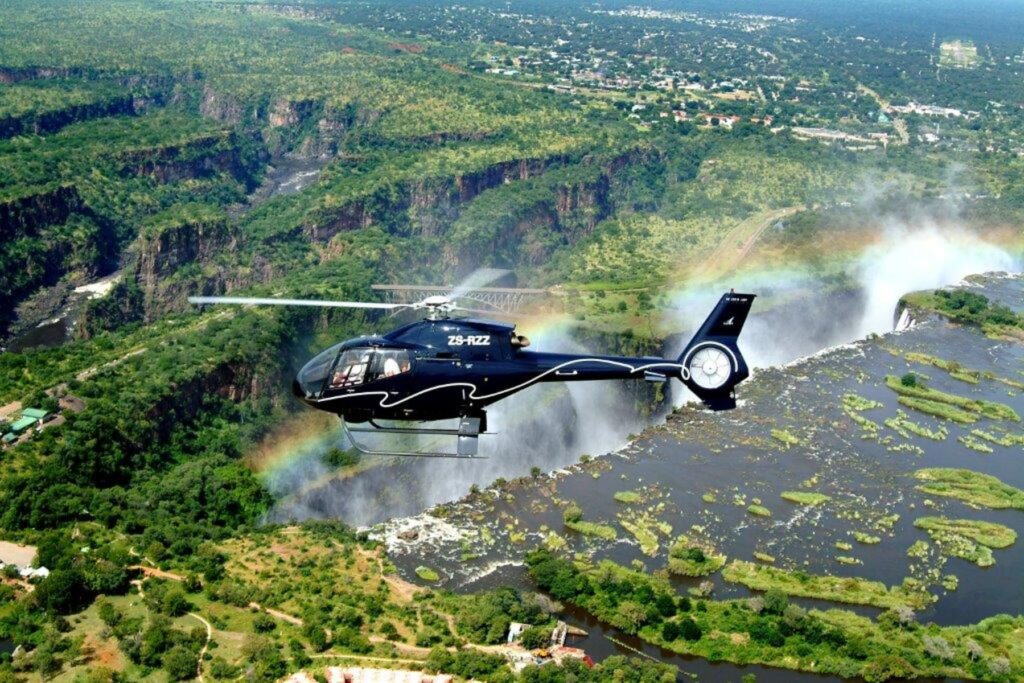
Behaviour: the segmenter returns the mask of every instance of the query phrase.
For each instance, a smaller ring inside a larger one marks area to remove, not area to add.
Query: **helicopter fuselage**
[[[493,321],[466,319],[420,320],[383,336],[354,338],[330,348],[309,362],[299,373],[292,387],[297,397],[312,407],[339,415],[349,422],[357,423],[371,420],[430,421],[478,415],[488,406],[536,383],[639,378],[653,380],[680,377],[684,365],[664,359],[532,352],[524,349],[528,342],[517,334],[513,325]]]

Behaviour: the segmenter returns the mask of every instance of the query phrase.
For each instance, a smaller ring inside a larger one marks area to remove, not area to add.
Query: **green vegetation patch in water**
[[[990,454],[994,452],[993,448],[983,441],[969,434],[957,437],[957,441],[970,449],[983,454]]]
[[[976,414],[962,410],[944,403],[907,396],[899,396],[898,400],[902,405],[925,414],[963,424],[972,424],[979,419]]]
[[[904,357],[910,362],[933,366],[947,372],[954,378],[968,383],[975,384],[979,383],[981,376],[980,372],[967,369],[959,363],[955,361],[950,361],[926,354],[915,352],[907,352]]]
[[[996,434],[990,431],[979,429],[972,429],[971,435],[978,438],[1000,446],[1009,447],[1020,445],[1024,445],[1024,434],[1012,434],[1010,433]]]
[[[719,554],[708,544],[699,543],[685,536],[679,536],[670,547],[668,564],[670,573],[691,577],[705,576],[715,572],[723,567],[727,559],[725,555]]]
[[[883,583],[860,578],[810,574],[802,571],[791,571],[767,565],[761,565],[734,559],[723,571],[723,578],[729,582],[738,583],[758,591],[780,590],[787,595],[888,608],[907,606],[918,608],[927,605],[930,599],[926,594],[901,587],[888,587]]]
[[[785,429],[771,429],[771,436],[787,448],[800,444],[800,438]]]
[[[914,523],[915,527],[931,532],[935,531],[955,534],[967,537],[976,542],[992,548],[1000,549],[1008,547],[1016,541],[1017,537],[1016,531],[1004,525],[988,521],[961,519],[951,519],[944,517],[932,516],[919,518]]]
[[[859,531],[855,531],[851,534],[857,542],[864,544],[873,545],[881,542],[881,537]]]
[[[613,497],[615,501],[625,504],[632,504],[640,502],[642,500],[642,496],[638,492],[629,490],[631,491],[624,491],[616,492]]]
[[[944,404],[969,413],[974,413],[991,418],[1019,422],[1021,418],[1011,407],[1001,403],[990,401],[972,399],[944,392],[924,386],[919,379],[911,380],[890,375],[885,378],[886,385],[900,396],[900,402],[911,407],[916,407],[903,399],[914,399],[931,403]]]
[[[428,582],[435,583],[440,580],[440,576],[437,571],[429,567],[422,565],[416,567],[415,572],[420,579]]]
[[[822,504],[831,500],[831,497],[825,494],[814,492],[790,491],[783,491],[780,496],[785,500],[801,505],[814,506]]]
[[[999,509],[1011,508],[1024,510],[1024,491],[1004,483],[996,477],[966,469],[952,468],[927,468],[918,470],[914,474],[915,478],[922,482],[916,487],[924,493],[955,498],[971,505]]]
[[[904,438],[909,438],[911,434],[937,441],[945,440],[948,435],[948,429],[942,425],[936,430],[929,429],[909,419],[908,415],[903,410],[898,410],[896,416],[885,420],[885,425],[899,434]]]
[[[757,504],[750,504],[746,509],[748,513],[756,516],[765,517],[771,517],[771,511],[767,508],[761,505]]]

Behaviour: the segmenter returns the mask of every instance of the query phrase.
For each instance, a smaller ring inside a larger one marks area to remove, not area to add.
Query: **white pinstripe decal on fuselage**
[[[431,392],[443,389],[463,387],[471,389],[469,401],[485,401],[500,396],[509,394],[532,385],[547,376],[571,365],[583,363],[599,363],[624,368],[635,374],[656,368],[679,369],[685,378],[688,373],[685,364],[662,361],[638,366],[603,358],[577,358],[551,368],[530,379],[515,386],[489,394],[476,396],[477,386],[469,382],[455,382],[429,387],[388,404],[389,391],[374,391],[358,392],[316,400],[317,404],[344,399],[378,395],[382,396],[379,406],[383,408],[392,408]],[[729,354],[732,360],[734,372],[738,370],[738,363],[736,357],[730,349],[716,342],[704,342],[694,347],[687,355],[687,359],[701,347],[709,345],[722,346]]]

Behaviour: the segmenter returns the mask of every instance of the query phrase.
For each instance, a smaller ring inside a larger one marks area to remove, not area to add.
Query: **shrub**
[[[671,642],[679,638],[681,634],[681,630],[679,624],[673,621],[665,621],[662,627],[662,636],[665,641]]]
[[[258,633],[266,633],[274,630],[277,625],[273,617],[264,613],[260,613],[254,618],[252,626],[254,631]]]

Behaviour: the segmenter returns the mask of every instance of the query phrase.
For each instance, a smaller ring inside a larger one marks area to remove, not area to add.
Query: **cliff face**
[[[41,227],[65,222],[71,214],[84,211],[84,204],[75,186],[65,185],[43,192],[26,196],[0,203],[0,242],[6,242],[24,236],[37,234]]]
[[[137,239],[134,249],[138,253],[133,275],[144,295],[144,318],[148,322],[171,310],[177,310],[186,307],[185,298],[194,292],[192,277],[180,277],[179,271],[186,266],[197,266],[201,272],[208,267],[212,271],[203,278],[216,288],[220,276],[214,264],[218,257],[235,249],[235,238],[224,214],[212,212],[203,215],[188,215],[176,220],[166,221],[144,230]]]
[[[147,175],[162,183],[166,183],[209,176],[226,171],[240,181],[250,183],[254,172],[251,162],[243,158],[240,141],[235,133],[224,135],[212,135],[192,140],[185,144],[160,147],[122,153],[117,158],[123,176]]]
[[[66,273],[75,272],[84,277],[91,277],[110,268],[117,258],[116,232],[110,223],[90,210],[73,186],[59,186],[52,189],[0,203],[0,332],[4,332],[14,318],[14,309],[21,300],[39,288],[56,284]]]
[[[476,172],[453,177],[426,179],[405,184],[395,190],[377,194],[351,202],[327,215],[316,216],[299,228],[310,241],[324,244],[341,232],[367,227],[377,224],[387,224],[400,233],[433,236],[443,235],[458,215],[463,206],[487,190],[514,180],[523,180],[543,174],[546,170],[566,162],[567,158],[559,156],[540,159],[528,159],[498,163]]]
[[[0,140],[24,134],[35,134],[40,135],[56,132],[71,124],[91,119],[110,116],[129,116],[138,113],[137,107],[145,107],[145,100],[131,95],[125,95],[107,100],[71,106],[62,109],[0,119]]]

